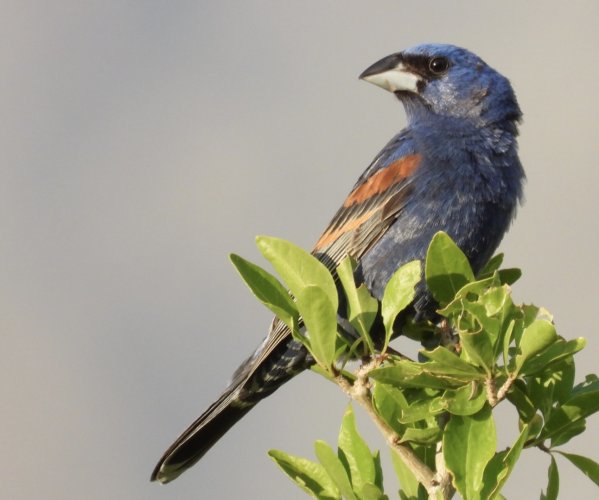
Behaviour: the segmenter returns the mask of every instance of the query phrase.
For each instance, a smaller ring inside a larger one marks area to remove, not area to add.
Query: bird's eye
[[[438,75],[442,74],[448,70],[449,66],[449,62],[446,58],[442,57],[433,57],[429,62],[429,69],[433,74]]]

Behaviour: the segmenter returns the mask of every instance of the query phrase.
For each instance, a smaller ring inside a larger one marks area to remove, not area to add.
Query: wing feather
[[[411,177],[418,167],[421,159],[419,155],[407,154],[386,162],[379,156],[360,179],[348,196],[345,202],[335,215],[311,252],[324,263],[332,273],[338,264],[347,254],[357,260],[374,245],[383,236],[390,225],[397,219],[411,191]],[[280,343],[286,341],[292,333],[284,323],[275,318],[271,326],[268,337],[240,372],[235,374],[234,379],[231,385],[240,389],[248,381],[256,370]],[[388,152],[388,147],[381,154]]]

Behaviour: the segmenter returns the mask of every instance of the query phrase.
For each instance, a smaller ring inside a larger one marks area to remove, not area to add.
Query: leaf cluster
[[[542,498],[556,498],[560,486],[555,453],[565,457],[599,486],[599,466],[594,460],[557,449],[585,430],[587,417],[599,411],[599,381],[595,375],[588,375],[583,382],[576,385],[574,355],[586,345],[584,339],[567,340],[558,335],[549,312],[538,306],[513,304],[510,286],[521,276],[519,269],[501,269],[503,255],[495,256],[476,277],[465,255],[445,233],[437,233],[431,242],[423,268],[418,260],[404,265],[390,278],[380,304],[363,284],[354,283],[355,262],[347,256],[332,274],[313,256],[285,240],[259,236],[257,246],[284,282],[237,255],[230,256],[233,263],[256,297],[290,328],[292,335],[308,349],[315,361],[315,369],[334,382],[364,408],[388,439],[402,499],[449,498],[457,491],[465,499],[501,498],[501,491],[524,449],[535,448],[551,455],[548,486]],[[316,462],[273,450],[269,455],[301,488],[316,498],[383,499],[385,495],[378,451],[373,454],[357,432],[351,406],[343,417],[337,453],[323,441],[315,442]],[[404,318],[421,278],[439,306],[437,322],[416,322]],[[515,407],[518,438],[508,449],[498,451],[494,409],[502,400]],[[400,322],[403,333],[423,343],[419,361],[409,360],[388,348]],[[345,363],[355,357],[364,361],[356,372],[347,372]],[[342,317],[339,313],[340,295],[345,305]]]

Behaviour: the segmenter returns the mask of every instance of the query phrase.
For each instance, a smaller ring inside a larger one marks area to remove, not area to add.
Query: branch
[[[505,398],[507,393],[511,387],[511,386],[518,376],[511,372],[508,377],[502,386],[497,390],[495,378],[490,377],[485,380],[485,386],[487,394],[487,399],[492,408],[494,407]]]
[[[397,453],[416,478],[425,488],[430,498],[439,498],[437,494],[441,493],[441,498],[446,500],[451,498],[454,492],[449,475],[443,466],[443,474],[435,473],[416,455],[412,449],[401,442],[401,436],[386,422],[382,419],[373,406],[368,377],[368,373],[380,364],[380,357],[360,367],[356,373],[357,377],[353,385],[341,375],[336,376],[335,380],[342,390],[360,405],[367,413],[382,433],[390,447]]]

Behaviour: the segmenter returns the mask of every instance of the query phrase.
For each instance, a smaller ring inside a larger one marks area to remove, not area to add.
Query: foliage
[[[305,345],[315,360],[315,370],[334,382],[368,413],[390,444],[393,463],[400,482],[401,499],[450,498],[457,492],[465,499],[502,498],[501,491],[524,449],[537,448],[551,455],[546,491],[541,498],[556,498],[560,486],[555,454],[565,457],[599,486],[599,465],[591,459],[557,449],[585,430],[586,418],[599,410],[599,379],[591,374],[575,386],[574,355],[584,347],[585,339],[566,340],[557,334],[549,312],[538,306],[513,304],[510,286],[521,276],[518,269],[501,269],[502,255],[495,256],[476,277],[465,256],[445,233],[437,233],[428,248],[424,271],[417,260],[402,266],[389,281],[380,304],[362,284],[357,287],[354,278],[355,262],[347,256],[332,274],[313,256],[285,240],[259,236],[256,244],[286,285],[264,270],[234,254],[230,259],[254,294],[291,329],[294,337]],[[379,453],[373,453],[358,434],[351,405],[343,417],[337,452],[320,440],[314,445],[318,463],[273,449],[269,456],[305,491],[314,498],[385,499]],[[509,448],[498,452],[493,409],[503,400],[514,406],[518,416],[519,436]],[[411,320],[409,308],[422,275],[439,306],[437,323]],[[389,342],[400,330],[425,346],[416,362],[389,349]],[[363,361],[354,374],[346,370],[345,360],[358,357]],[[345,306],[338,312],[340,295]]]

